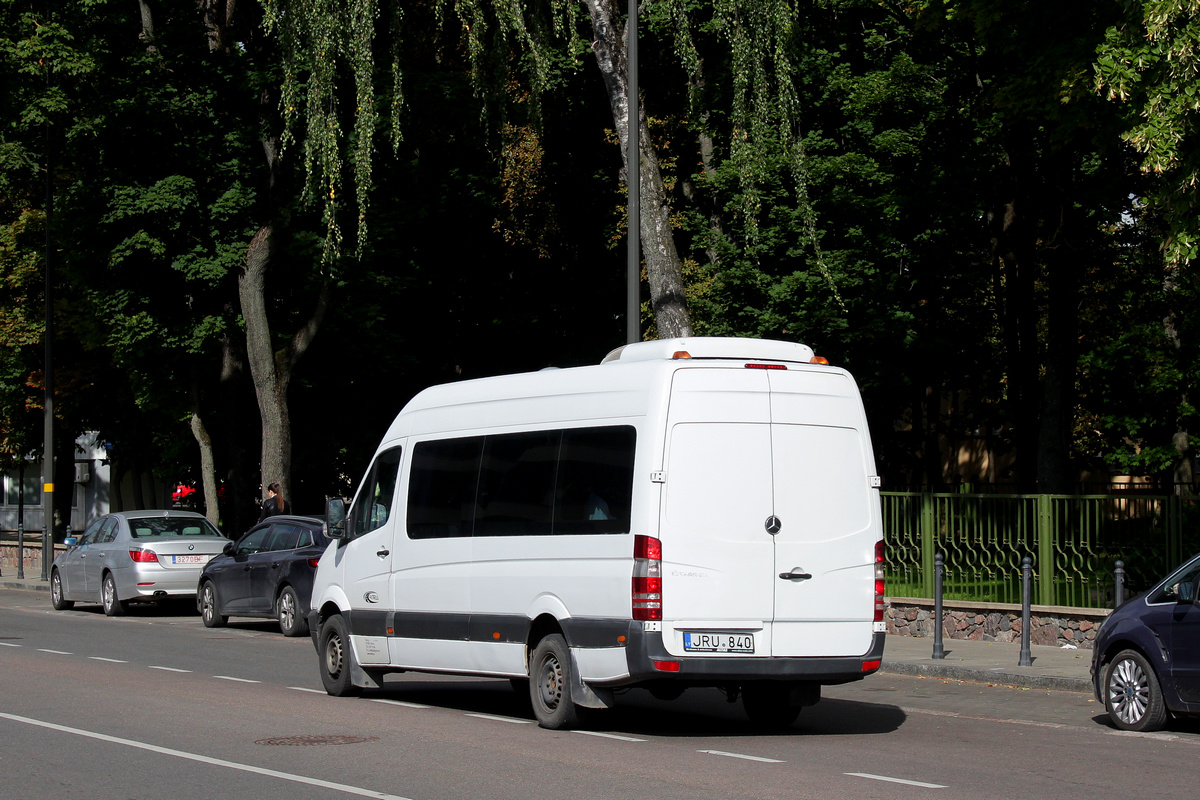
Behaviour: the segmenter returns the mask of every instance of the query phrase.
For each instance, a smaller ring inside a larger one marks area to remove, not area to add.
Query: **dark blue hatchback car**
[[[208,561],[200,577],[197,592],[197,606],[207,627],[224,626],[229,616],[276,618],[283,633],[288,636],[300,636],[308,632],[307,620],[316,565],[330,541],[325,534],[323,521],[317,518],[283,515],[270,517],[252,528],[238,540],[227,544],[222,554]]]
[[[1197,555],[1145,594],[1125,602],[1106,619],[1095,641],[1092,663],[1092,678],[1097,699],[1104,704],[1113,724],[1124,730],[1149,731],[1161,729],[1172,715],[1200,714],[1200,555]]]

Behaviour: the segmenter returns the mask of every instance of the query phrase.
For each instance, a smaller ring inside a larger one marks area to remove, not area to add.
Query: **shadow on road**
[[[618,694],[614,708],[585,713],[581,727],[588,730],[633,735],[688,738],[720,736],[821,736],[886,734],[899,729],[908,717],[898,706],[825,698],[815,706],[803,709],[798,720],[790,727],[781,731],[763,729],[747,719],[740,703],[731,703],[716,689],[692,688],[675,701],[659,701],[643,690],[633,689]],[[527,719],[533,719],[528,698],[514,690],[507,681],[397,676],[388,676],[383,689],[366,692],[366,698],[403,701],[468,712]]]

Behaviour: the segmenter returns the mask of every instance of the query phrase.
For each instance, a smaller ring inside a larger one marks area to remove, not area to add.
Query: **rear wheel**
[[[1144,656],[1133,650],[1121,651],[1112,661],[1105,674],[1104,687],[1105,705],[1111,720],[1120,729],[1134,731],[1153,731],[1163,728],[1168,718],[1168,712],[1165,706],[1160,685],[1154,670]]]
[[[308,625],[302,613],[299,600],[295,591],[290,585],[282,590],[277,602],[277,616],[282,633],[289,637],[295,637],[307,633]]]
[[[54,570],[51,577],[51,595],[52,605],[55,610],[64,610],[73,608],[74,602],[65,599],[60,575],[58,571]]]
[[[228,617],[219,614],[214,584],[209,580],[205,580],[200,591],[200,610],[205,627],[211,628],[222,627],[227,623]]]
[[[786,683],[759,682],[745,685],[742,691],[743,707],[752,723],[763,728],[776,729],[786,728],[795,722],[801,710],[799,706],[791,705],[790,688]]]
[[[351,664],[352,656],[348,634],[342,616],[335,614],[324,621],[321,625],[319,637],[319,653],[322,682],[328,694],[340,697],[359,695],[362,690],[353,684],[351,678]]]
[[[579,720],[579,709],[571,699],[571,685],[573,677],[570,653],[564,638],[557,633],[543,638],[535,648],[530,669],[530,695],[535,717],[542,727],[553,730],[568,729],[577,725]]]
[[[101,595],[102,606],[106,615],[111,617],[124,615],[128,607],[128,601],[119,599],[114,577],[111,572],[106,572],[103,577]]]

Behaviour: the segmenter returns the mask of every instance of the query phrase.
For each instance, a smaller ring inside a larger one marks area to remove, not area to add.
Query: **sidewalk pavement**
[[[943,641],[945,659],[932,659],[933,638],[888,635],[880,672],[950,679],[1028,688],[1091,693],[1090,666],[1092,651],[1085,649],[1063,649],[1047,646],[1031,646],[1032,666],[1019,667],[1020,642],[1007,643],[949,639]],[[0,575],[0,589],[49,592],[49,584],[36,576],[31,579],[28,574],[24,581]]]

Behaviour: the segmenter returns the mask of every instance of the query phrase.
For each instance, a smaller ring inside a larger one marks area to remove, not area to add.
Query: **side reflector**
[[[862,672],[866,673],[875,671],[879,669],[881,665],[881,660],[862,661]]]
[[[654,668],[659,671],[670,672],[680,672],[680,663],[675,661],[652,661]]]
[[[810,358],[810,363],[825,365],[830,364],[827,358],[820,356],[815,356]]]

